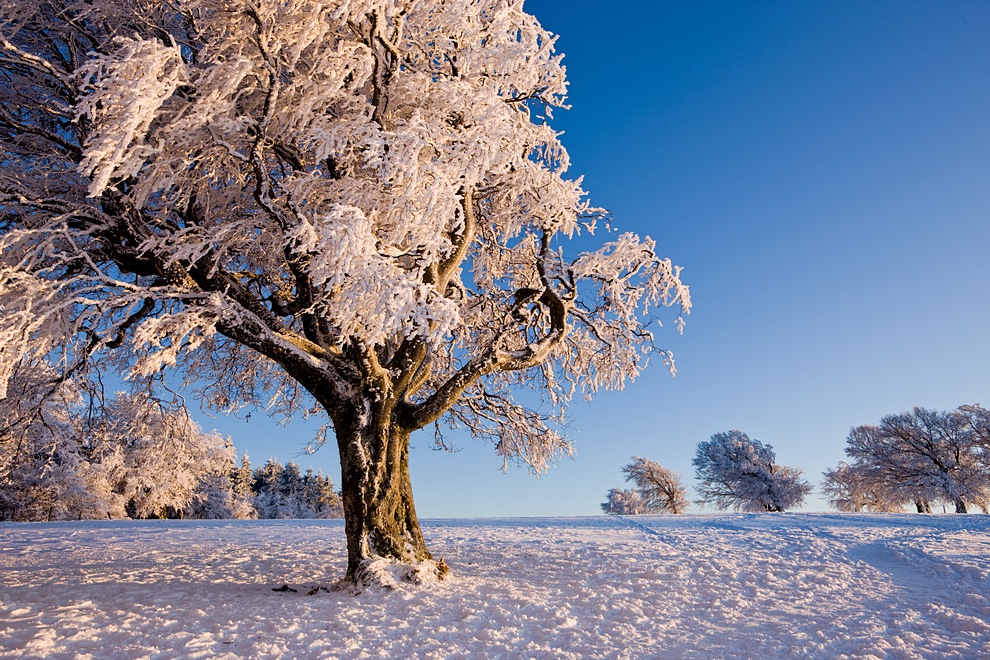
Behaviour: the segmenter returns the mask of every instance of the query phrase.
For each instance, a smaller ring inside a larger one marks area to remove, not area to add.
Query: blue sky
[[[527,0],[526,8],[559,37],[570,82],[570,110],[556,113],[555,122],[572,157],[572,176],[583,175],[593,203],[613,210],[617,229],[653,236],[661,253],[681,265],[695,304],[682,337],[670,326],[659,341],[677,357],[678,375],[672,379],[658,360],[632,387],[572,406],[570,433],[579,453],[537,480],[519,467],[504,474],[492,448],[464,438],[457,454],[434,452],[429,431],[414,435],[411,466],[420,517],[596,514],[608,488],[623,485],[620,468],[634,455],[648,456],[693,481],[692,457],[698,442],[735,427],[776,448],[778,462],[801,468],[816,487],[822,471],[840,461],[849,428],[918,406],[948,410],[964,403],[990,403],[990,2],[694,2]],[[226,433],[259,464],[271,455],[338,476],[336,449],[329,446],[311,458],[295,456],[313,431],[305,423],[276,428],[256,413],[250,421],[203,419],[203,425]],[[804,509],[826,509],[816,491]]]

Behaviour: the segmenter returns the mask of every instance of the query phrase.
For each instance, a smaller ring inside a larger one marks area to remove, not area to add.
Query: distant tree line
[[[699,483],[697,505],[709,504],[717,508],[750,511],[780,512],[800,505],[812,487],[801,479],[801,470],[778,465],[772,446],[763,444],[740,431],[734,430],[715,434],[707,441],[698,444],[696,455],[692,462],[696,469],[696,478]],[[628,480],[636,485],[632,490],[611,489],[602,508],[606,513],[624,515],[671,513],[683,513],[687,507],[686,489],[677,474],[648,459],[634,456],[633,462],[622,468]]]
[[[342,499],[328,476],[271,459],[255,470],[245,453],[238,464],[232,441],[195,424],[180,401],[163,401],[143,392],[119,393],[107,401],[93,391],[93,383],[85,380],[50,386],[58,378],[47,362],[20,366],[0,404],[0,520],[26,521],[107,518],[342,518]],[[822,491],[837,510],[887,512],[912,506],[919,512],[931,512],[940,505],[961,513],[990,510],[990,412],[978,405],[965,405],[949,412],[920,409],[884,417],[878,425],[857,426],[849,432],[845,450],[848,460],[825,472]],[[800,506],[811,490],[799,469],[777,464],[774,448],[733,429],[698,444],[693,464],[698,485],[696,503],[724,510],[780,512]],[[687,490],[678,474],[647,458],[634,456],[622,469],[630,488],[611,488],[601,508],[607,513],[623,515],[683,513],[688,507]]]
[[[274,459],[269,459],[264,465],[251,473],[250,500],[258,518],[269,519],[312,518],[343,518],[341,495],[333,489],[332,479],[309,469],[303,474],[298,465],[291,461],[282,465]],[[241,469],[245,473],[251,468],[245,454]]]
[[[911,411],[884,417],[879,424],[854,427],[848,435],[845,452],[849,460],[825,472],[822,490],[832,506],[841,511],[894,512],[911,505],[920,513],[930,513],[939,505],[961,514],[974,510],[990,513],[990,412],[979,405],[964,405],[952,411],[937,411],[916,407]],[[745,511],[781,512],[801,505],[813,488],[801,478],[801,470],[777,464],[773,448],[736,430],[714,434],[709,440],[699,443],[694,461],[698,497],[696,504]],[[612,488],[601,506],[606,513],[622,515],[681,513],[686,509],[686,491],[677,474],[646,458],[636,457],[622,469],[632,489]]]
[[[0,520],[27,521],[108,518],[325,518],[342,517],[341,501],[329,477],[307,471],[304,475],[293,462],[282,465],[273,459],[253,471],[245,454],[238,466],[232,441],[213,432],[206,432],[192,420],[179,402],[162,402],[143,393],[120,393],[106,402],[77,386],[49,387],[55,375],[44,364],[18,370],[6,397],[0,400]]]

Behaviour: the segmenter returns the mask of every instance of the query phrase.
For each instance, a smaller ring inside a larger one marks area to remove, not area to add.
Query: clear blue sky
[[[571,433],[579,454],[537,480],[519,467],[504,474],[492,448],[464,438],[457,454],[434,452],[429,431],[413,436],[413,485],[420,517],[596,514],[609,488],[623,485],[620,469],[632,455],[645,455],[677,471],[692,485],[694,447],[715,432],[736,428],[776,448],[778,462],[801,468],[816,488],[823,470],[841,461],[848,429],[918,406],[948,410],[964,403],[990,403],[990,2],[704,2],[527,0],[525,8],[556,34],[567,65],[572,109],[555,116],[572,158],[572,175],[583,174],[593,203],[613,210],[617,228],[655,237],[659,252],[682,266],[696,306],[681,337],[670,327],[659,343],[675,351],[679,373],[672,379],[659,361],[632,387],[572,406]],[[339,482],[335,446],[310,457],[295,457],[313,430],[304,423],[275,428],[256,412],[250,420],[201,420],[227,434],[259,464],[270,456],[320,468]],[[816,490],[805,510],[826,509]]]

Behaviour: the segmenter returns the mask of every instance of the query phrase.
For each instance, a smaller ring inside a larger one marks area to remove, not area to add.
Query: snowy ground
[[[340,521],[178,521],[0,524],[0,658],[465,658],[892,657],[897,658],[990,657],[990,515],[914,515],[740,514],[667,517],[471,520],[426,520],[423,529],[436,555],[444,557],[456,574],[450,582],[387,593],[305,595],[312,585],[329,584],[343,573],[344,537]],[[285,582],[298,592],[272,592]]]

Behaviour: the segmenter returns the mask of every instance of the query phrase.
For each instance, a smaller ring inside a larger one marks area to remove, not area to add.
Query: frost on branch
[[[156,40],[145,40],[116,37],[112,56],[98,56],[85,63],[76,73],[84,94],[76,109],[76,121],[87,119],[93,126],[92,136],[85,144],[85,156],[78,166],[80,173],[90,177],[89,196],[96,197],[106,189],[112,177],[123,179],[138,173],[144,163],[155,152],[155,146],[146,143],[144,138],[159,109],[185,80],[183,60],[179,49],[174,43],[167,46]]]
[[[0,43],[0,138],[5,166],[0,174],[0,326],[0,391],[24,352],[51,359],[63,380],[96,364],[152,386],[169,369],[211,409],[225,411],[260,405],[277,415],[314,414],[322,417],[341,450],[345,515],[349,522],[349,576],[374,555],[412,561],[429,560],[415,515],[408,475],[409,434],[426,427],[456,428],[491,442],[504,462],[521,462],[537,473],[573,451],[560,425],[570,399],[622,387],[658,355],[673,369],[671,355],[654,342],[666,306],[689,312],[690,296],[677,267],[657,255],[653,240],[620,233],[582,255],[570,240],[593,231],[604,212],[591,206],[551,120],[565,103],[566,81],[555,38],[515,0],[352,0],[345,2],[298,0],[148,2],[13,0]]]

